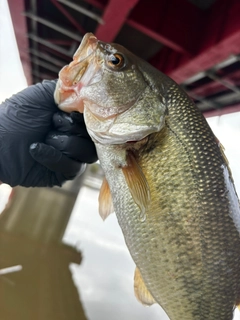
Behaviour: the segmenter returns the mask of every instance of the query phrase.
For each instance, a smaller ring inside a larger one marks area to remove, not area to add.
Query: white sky
[[[13,94],[21,90],[27,86],[26,78],[25,78],[20,60],[19,55],[12,24],[9,10],[7,0],[0,0],[0,102],[11,96]]]
[[[240,196],[240,112],[236,112],[238,113],[233,113],[218,117],[207,118],[208,122],[216,136],[218,138],[225,149],[225,153],[228,159],[233,176],[238,195]]]
[[[27,82],[25,77],[20,59],[12,23],[8,5],[7,0],[0,0],[0,103],[13,94],[18,92],[23,89],[27,86]],[[0,185],[0,213],[4,208],[7,201],[8,196],[11,191],[11,187],[4,185]]]
[[[168,319],[158,304],[147,309],[137,302],[133,293],[133,276],[135,267],[125,245],[122,234],[117,222],[116,218],[113,214],[103,223],[98,214],[97,203],[98,191],[86,188],[82,188],[73,211],[68,227],[65,234],[64,241],[80,249],[83,254],[83,262],[80,266],[72,265],[73,278],[77,286],[89,320],[101,320],[110,319],[121,320],[125,319],[152,320],[164,320]],[[27,86],[27,84],[20,61],[9,12],[6,0],[0,0],[0,102]],[[239,168],[240,158],[240,150],[239,146],[240,136],[240,113],[219,117],[209,118],[208,120],[216,135],[225,147],[237,189],[240,195],[240,172]],[[0,191],[0,207],[6,191],[2,185]],[[234,319],[240,319],[239,313]]]

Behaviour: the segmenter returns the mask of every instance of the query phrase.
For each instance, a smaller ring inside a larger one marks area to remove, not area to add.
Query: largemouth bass
[[[121,46],[98,41],[93,34],[86,34],[71,63],[60,71],[55,95],[55,99],[61,109],[68,112],[73,111],[83,112],[88,131],[95,144],[100,162],[106,177],[100,191],[99,202],[100,214],[105,219],[114,209],[130,253],[137,267],[134,279],[135,296],[144,304],[150,305],[156,302],[162,306],[171,320],[230,320],[233,316],[233,310],[240,302],[240,214],[239,203],[228,164],[221,146],[202,115],[189,98],[175,82]]]

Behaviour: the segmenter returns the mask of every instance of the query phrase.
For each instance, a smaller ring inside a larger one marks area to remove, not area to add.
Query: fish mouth
[[[97,48],[98,44],[98,39],[91,33],[87,33],[83,38],[79,47],[73,56],[73,60],[70,64],[65,66],[60,70],[59,74],[59,78],[55,92],[54,96],[55,100],[59,107],[61,109],[67,112],[70,112],[75,110],[83,112],[83,104],[80,100],[78,104],[79,94],[82,87],[87,86],[96,72],[96,67],[90,67],[94,58],[94,54]]]
[[[87,33],[83,38],[81,43],[79,47],[75,53],[73,57],[73,61],[68,65],[62,68],[62,69],[59,73],[59,77],[65,86],[70,87],[75,86],[81,79],[87,67],[92,59],[91,58],[97,47],[98,41],[96,37],[91,33]]]
[[[91,33],[87,33],[83,38],[78,48],[73,57],[73,60],[78,60],[79,62],[86,58],[88,56],[94,51],[96,50],[98,42],[98,39]]]

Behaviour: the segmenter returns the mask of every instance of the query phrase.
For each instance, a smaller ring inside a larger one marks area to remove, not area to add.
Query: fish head
[[[159,131],[163,124],[165,110],[162,97],[155,92],[144,76],[143,61],[120,45],[107,43],[100,41],[92,34],[88,33],[84,37],[79,47],[73,57],[73,61],[62,69],[59,74],[59,78],[55,92],[55,100],[61,110],[68,112],[77,111],[85,114],[84,115],[86,126],[89,133],[93,140],[105,144],[121,144],[131,141],[137,141],[141,140],[149,134],[153,132]]]

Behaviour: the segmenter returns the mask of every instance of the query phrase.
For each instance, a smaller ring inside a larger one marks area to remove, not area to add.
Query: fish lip
[[[59,74],[59,78],[62,83],[61,87],[65,90],[74,90],[81,80],[89,64],[91,57],[96,50],[98,45],[98,39],[91,33],[87,33],[83,38],[79,47],[76,51],[73,57],[73,61],[69,65],[65,66],[60,70]]]
[[[80,44],[80,45],[76,51],[73,56],[73,60],[75,60],[77,59],[79,63],[80,62],[95,51],[97,47],[98,42],[99,42],[97,38],[91,33],[87,33],[83,38]]]
[[[55,93],[55,100],[58,104],[60,108],[67,108],[69,102],[69,98],[65,101],[64,95],[66,91],[71,97],[71,105],[75,101],[80,103],[82,99],[80,94],[82,87],[86,86],[91,80],[91,73],[89,73],[87,78],[84,78],[85,73],[88,71],[88,68],[94,58],[94,55],[98,47],[98,39],[91,33],[87,33],[83,38],[81,43],[79,47],[76,51],[73,57],[73,61],[68,65],[64,66],[61,70],[60,69],[58,82],[57,89]]]

